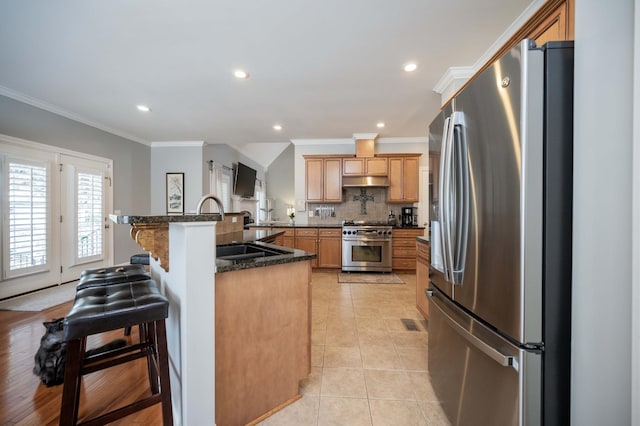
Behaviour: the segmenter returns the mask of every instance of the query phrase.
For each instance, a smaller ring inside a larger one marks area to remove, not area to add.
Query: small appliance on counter
[[[405,227],[410,227],[418,225],[417,212],[417,207],[403,207],[401,210],[400,222],[400,226]]]
[[[393,226],[397,225],[396,224],[396,218],[392,210],[391,212],[390,210],[389,215],[387,221],[388,225]]]

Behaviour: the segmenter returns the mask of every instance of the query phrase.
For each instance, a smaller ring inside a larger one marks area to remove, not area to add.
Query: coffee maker
[[[404,227],[417,226],[418,219],[417,218],[417,207],[401,207],[400,225]]]

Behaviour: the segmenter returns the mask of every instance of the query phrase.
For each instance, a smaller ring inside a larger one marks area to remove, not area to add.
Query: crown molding
[[[74,113],[63,109],[57,106],[19,92],[13,90],[3,86],[0,86],[0,94],[15,100],[72,120],[95,128],[120,137],[146,145],[150,145],[149,141],[137,137],[117,130]]]
[[[349,138],[338,138],[334,139],[291,139],[291,141],[294,145],[299,146],[324,145],[334,145],[353,144],[353,139]]]
[[[375,140],[378,136],[378,133],[354,133],[352,137],[353,137],[353,140],[357,140],[366,139],[366,140],[373,139]]]
[[[157,141],[150,144],[152,148],[164,148],[177,147],[181,148],[188,147],[203,147],[206,143],[203,141]]]
[[[500,48],[505,45],[514,34],[545,4],[547,0],[536,0],[531,3],[525,9],[507,28],[494,42],[476,61],[472,66],[457,66],[448,68],[440,79],[433,88],[433,91],[441,95],[441,106],[450,100],[460,88],[487,63]]]
[[[396,137],[380,138],[376,140],[376,143],[381,144],[407,144],[424,143],[428,143],[428,137],[424,136],[418,137]]]

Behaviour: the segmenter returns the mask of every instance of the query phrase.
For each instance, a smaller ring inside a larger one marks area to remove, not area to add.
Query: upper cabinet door
[[[419,201],[419,187],[418,182],[419,160],[419,156],[409,156],[405,157],[390,157],[388,165],[389,169],[389,186],[388,190],[387,201],[391,203],[413,203]]]
[[[306,202],[342,202],[342,159],[339,157],[334,157],[324,158],[321,157],[317,158],[305,158],[306,187]]]
[[[342,172],[344,176],[361,176],[365,174],[365,164],[363,158],[343,158],[342,161],[343,168],[343,172]]]
[[[323,179],[324,175],[323,170],[323,159],[306,159],[305,163],[306,167],[306,200],[310,202],[323,202]]]
[[[342,162],[341,158],[332,158],[330,159],[324,159],[324,202],[342,202]]]
[[[372,158],[367,158],[365,163],[366,167],[366,174],[369,176],[388,176],[388,161],[386,157],[374,157]]]
[[[343,176],[388,176],[388,161],[386,157],[370,157],[366,158],[342,158]]]

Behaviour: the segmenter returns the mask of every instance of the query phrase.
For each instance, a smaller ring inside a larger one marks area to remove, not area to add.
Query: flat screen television
[[[242,197],[249,198],[254,196],[256,176],[256,170],[239,162],[235,168],[234,181],[234,194]]]

